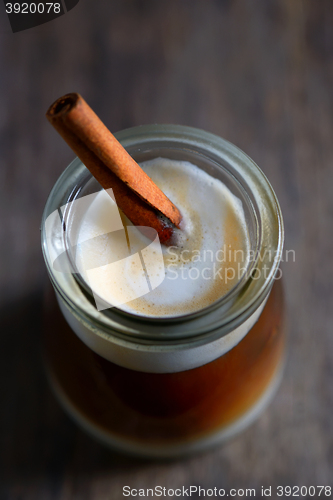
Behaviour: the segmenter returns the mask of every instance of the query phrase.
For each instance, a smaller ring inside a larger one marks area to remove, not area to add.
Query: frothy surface
[[[158,158],[141,164],[144,170],[181,211],[183,218],[181,230],[177,233],[174,246],[169,247],[154,245],[133,226],[129,233],[130,239],[123,231],[103,232],[109,225],[110,215],[117,218],[117,208],[114,202],[103,190],[97,195],[84,215],[77,234],[77,241],[86,243],[77,246],[76,261],[79,270],[94,292],[105,301],[126,311],[145,316],[161,317],[182,315],[200,310],[218,300],[236,285],[248,261],[249,241],[242,204],[220,180],[214,178],[191,163]],[[130,221],[121,214],[124,225],[131,226]],[[127,246],[129,238],[131,247],[129,256]]]

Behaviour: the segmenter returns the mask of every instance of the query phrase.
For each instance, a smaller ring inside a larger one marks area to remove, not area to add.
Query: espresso
[[[46,316],[44,345],[51,382],[62,404],[81,425],[110,445],[126,450],[143,454],[166,456],[198,449],[229,437],[252,421],[266,405],[274,393],[281,375],[285,339],[282,326],[283,314],[283,302],[281,284],[277,281],[258,321],[241,342],[228,352],[214,361],[194,369],[172,373],[147,373],[128,369],[111,362],[96,354],[74,334],[59,311],[53,294],[49,295],[46,306]]]
[[[219,180],[211,176],[191,163],[158,158],[141,164],[143,169],[181,211],[183,218],[180,230],[175,231],[173,246],[156,246],[155,251],[142,252],[149,275],[159,282],[157,287],[147,286],[147,274],[142,267],[142,260],[139,256],[140,250],[149,247],[150,241],[122,215],[122,221],[130,230],[131,256],[125,258],[128,240],[124,232],[118,231],[108,232],[97,239],[95,235],[103,233],[103,227],[107,228],[110,217],[117,218],[117,228],[120,220],[115,201],[103,191],[95,198],[82,218],[77,238],[85,243],[77,246],[76,261],[78,269],[95,294],[108,304],[139,315],[156,317],[175,316],[195,312],[208,306],[229,292],[237,283],[245,271],[249,253],[249,241],[244,212],[241,201]]]

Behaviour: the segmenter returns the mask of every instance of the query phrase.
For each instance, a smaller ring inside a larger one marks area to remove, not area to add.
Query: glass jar
[[[194,313],[173,317],[150,318],[128,313],[115,308],[100,311],[96,309],[91,292],[84,285],[78,275],[65,268],[70,260],[65,240],[70,228],[65,229],[63,239],[52,228],[60,208],[70,202],[102,189],[79,159],[74,160],[57,181],[46,204],[42,222],[42,245],[45,262],[62,315],[52,293],[48,295],[45,308],[44,349],[47,371],[53,388],[61,403],[81,426],[112,447],[134,454],[153,457],[170,457],[201,450],[232,436],[255,419],[273,395],[281,376],[284,356],[283,303],[281,284],[277,274],[283,246],[283,222],[280,208],[272,187],[261,170],[246,154],[230,143],[212,134],[190,127],[166,125],[150,125],[121,131],[115,136],[138,163],[157,157],[189,161],[221,180],[242,202],[249,234],[251,258],[241,279],[231,291],[208,307]],[[65,257],[60,267],[54,265],[54,257],[62,252]]]

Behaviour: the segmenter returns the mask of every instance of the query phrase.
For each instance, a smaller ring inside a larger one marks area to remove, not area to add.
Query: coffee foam
[[[124,260],[124,251],[129,239],[122,230],[103,234],[103,228],[108,226],[107,222],[116,209],[115,201],[102,190],[93,200],[83,217],[77,236],[77,241],[85,241],[84,245],[77,245],[76,263],[79,270],[94,292],[105,301],[126,311],[144,316],[161,317],[181,315],[197,311],[211,304],[230,291],[239,280],[238,265],[245,269],[248,260],[249,250],[249,241],[244,212],[241,201],[221,182],[191,163],[158,158],[140,164],[143,169],[180,210],[183,218],[180,230],[175,233],[174,245],[170,247],[160,246],[150,247],[151,251],[144,254],[143,248],[148,247],[152,242],[134,227],[131,231],[131,255]],[[161,282],[155,289],[147,279],[147,268],[149,277],[153,276]],[[131,225],[129,220],[121,213],[122,222],[127,226]],[[164,265],[157,257],[160,249],[162,250]],[[146,269],[142,266],[142,255]]]

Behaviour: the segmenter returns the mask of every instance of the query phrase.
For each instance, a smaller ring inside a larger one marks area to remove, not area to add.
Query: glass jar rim
[[[52,283],[67,306],[77,318],[101,335],[110,339],[116,337],[129,341],[146,344],[159,342],[163,344],[187,342],[203,343],[225,335],[239,326],[258,308],[268,294],[272,285],[281,259],[284,235],[282,213],[277,199],[272,187],[263,172],[246,154],[233,144],[211,133],[195,128],[179,125],[145,125],[122,130],[114,135],[129,152],[134,148],[141,151],[148,147],[153,149],[158,144],[172,144],[175,148],[191,150],[195,154],[205,155],[218,164],[227,164],[247,192],[250,192],[255,206],[257,218],[257,235],[258,245],[256,258],[253,262],[251,273],[241,285],[236,287],[213,304],[194,313],[174,317],[150,318],[122,312],[114,308],[111,316],[99,311],[95,307],[82,293],[73,275],[56,273],[52,267],[48,251],[45,232],[45,222],[50,213],[64,205],[75,189],[78,171],[82,175],[86,169],[78,157],[70,164],[59,178],[51,192],[46,204],[42,220],[42,247],[45,261]],[[256,278],[254,272],[259,274]]]

